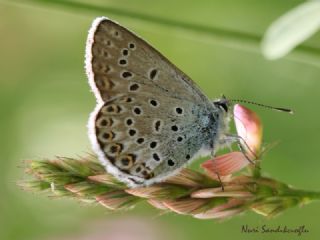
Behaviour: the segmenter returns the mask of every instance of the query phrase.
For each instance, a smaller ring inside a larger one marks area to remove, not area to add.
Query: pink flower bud
[[[248,160],[242,152],[231,152],[220,156],[218,156],[213,159],[208,160],[201,165],[202,169],[203,167],[208,174],[208,175],[213,176],[213,177],[218,175],[222,176],[226,176],[231,174],[240,170],[249,164]]]
[[[234,119],[238,135],[245,141],[242,145],[247,152],[247,154],[250,158],[255,159],[260,153],[260,149],[262,141],[263,130],[261,121],[257,114],[251,110],[239,104],[235,104],[233,112],[234,112]]]

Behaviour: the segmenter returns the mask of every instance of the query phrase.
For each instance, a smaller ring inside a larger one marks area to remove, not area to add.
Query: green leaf
[[[272,60],[280,58],[288,54],[291,50],[314,34],[320,27],[320,1],[309,1],[300,5],[279,18],[270,26],[266,32],[262,42],[262,51],[264,56],[268,59]]]

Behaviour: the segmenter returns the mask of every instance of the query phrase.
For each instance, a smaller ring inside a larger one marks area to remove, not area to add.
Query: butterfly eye
[[[222,109],[226,112],[228,112],[228,105],[226,101],[224,100],[218,100],[220,101],[215,101],[214,104],[216,106],[221,109]]]
[[[224,112],[228,112],[228,107],[226,103],[223,103],[219,106],[221,107],[226,111]]]
[[[213,102],[214,105],[219,108],[225,110],[223,111],[228,112],[229,102],[229,101],[223,94],[222,97],[219,99]]]

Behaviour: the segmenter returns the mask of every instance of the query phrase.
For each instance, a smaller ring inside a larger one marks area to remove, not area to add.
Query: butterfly
[[[214,101],[210,100],[191,79],[148,43],[121,25],[105,17],[95,19],[89,31],[86,47],[86,72],[93,92],[97,100],[97,106],[91,114],[88,125],[89,137],[94,151],[108,172],[130,187],[145,186],[162,181],[175,174],[184,166],[200,155],[213,153],[226,142],[229,122],[228,101],[223,97]]]

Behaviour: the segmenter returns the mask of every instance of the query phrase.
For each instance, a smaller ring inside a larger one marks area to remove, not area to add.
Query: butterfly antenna
[[[292,114],[294,113],[293,110],[286,108],[275,107],[267,105],[254,102],[246,100],[238,99],[230,99],[232,100],[227,100],[231,102],[244,103],[255,105],[269,109],[277,111],[284,112]]]

